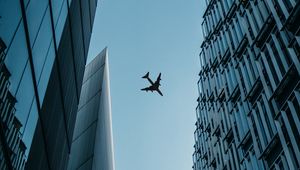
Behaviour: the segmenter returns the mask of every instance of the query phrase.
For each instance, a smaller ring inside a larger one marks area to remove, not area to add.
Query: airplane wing
[[[147,91],[152,90],[151,86],[141,89],[143,91]]]
[[[158,76],[156,81],[155,84],[160,84],[161,77],[161,73],[160,72],[159,76]]]
[[[162,96],[163,96],[162,92],[158,89],[157,88],[157,92]]]

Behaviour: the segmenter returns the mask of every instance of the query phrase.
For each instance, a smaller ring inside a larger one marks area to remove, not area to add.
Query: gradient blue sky
[[[200,45],[202,40],[201,23],[204,6],[204,1],[200,0],[105,0],[99,2],[94,25],[89,54],[88,62],[106,46],[108,46],[111,88],[115,160],[116,170],[187,170],[192,168],[192,157],[194,140],[193,135],[195,128],[194,124],[196,120],[195,111],[197,95],[197,84],[199,68],[199,59]],[[141,78],[148,70],[152,79],[162,72],[161,90],[164,94],[163,98],[156,93],[147,93],[139,90],[149,85],[147,81]]]

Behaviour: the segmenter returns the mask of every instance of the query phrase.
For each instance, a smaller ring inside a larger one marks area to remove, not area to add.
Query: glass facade
[[[0,0],[0,54],[1,58],[0,75],[0,86],[1,100],[0,104],[1,116],[0,165],[0,169],[66,169],[68,157],[70,151],[79,98],[89,44],[97,2],[96,0]],[[11,144],[10,134],[16,136],[12,138],[16,145]],[[10,104],[11,109],[5,105]]]
[[[204,40],[201,46],[200,59],[200,69],[198,85],[199,96],[196,111],[197,118],[195,134],[195,151],[193,155],[193,170],[212,169],[300,169],[300,163],[300,44],[300,0],[206,0],[206,9],[204,13],[202,27]]]
[[[113,149],[112,133],[111,112],[109,81],[109,74],[107,49],[104,49],[101,53],[86,66],[80,98],[72,144],[71,148],[70,159],[68,166],[68,170],[78,169],[87,170],[97,170],[101,169],[106,170],[114,170]]]

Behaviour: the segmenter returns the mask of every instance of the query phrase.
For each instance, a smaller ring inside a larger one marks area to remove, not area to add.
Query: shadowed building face
[[[1,63],[1,82],[8,82],[0,85],[5,95],[0,96],[1,101],[7,101],[10,107],[5,107],[1,104],[1,124],[4,130],[1,140],[0,153],[0,157],[6,159],[0,159],[0,169],[23,169],[26,164],[26,169],[66,169],[68,157],[70,152],[75,121],[88,49],[90,40],[97,0],[10,0],[0,0],[0,37],[6,46],[4,52],[1,44],[0,51],[2,58]]]

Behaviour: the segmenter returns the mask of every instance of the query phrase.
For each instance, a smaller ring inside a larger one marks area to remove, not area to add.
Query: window
[[[19,1],[9,0],[1,0],[0,3],[0,17],[1,15],[0,22],[0,29],[1,37],[3,40],[7,45],[8,47],[11,42],[15,33],[18,29],[20,27],[21,19],[21,10],[20,3]],[[24,27],[22,26],[21,26],[22,28]]]
[[[50,16],[50,12],[48,7],[46,11],[45,17],[44,17],[39,30],[37,34],[37,36],[34,43],[33,42],[32,54],[35,74],[37,81],[38,81],[42,71],[44,65],[46,60],[47,54],[50,48],[52,40],[52,34]]]
[[[9,88],[12,94],[15,95],[16,92],[23,73],[25,69],[25,67],[28,61],[28,52],[26,43],[25,34],[23,23],[21,23],[21,24],[17,31],[14,39],[13,40],[9,50],[7,52],[5,62],[6,65],[11,74],[10,80],[11,84]]]
[[[31,73],[31,68],[29,62],[26,65],[26,67],[24,73],[20,82],[20,85],[18,90],[16,94],[16,98],[18,102],[17,102],[15,106],[16,110],[16,116],[20,121],[22,125],[25,125],[26,123],[29,112],[33,98],[34,98],[34,92],[33,81]]]

